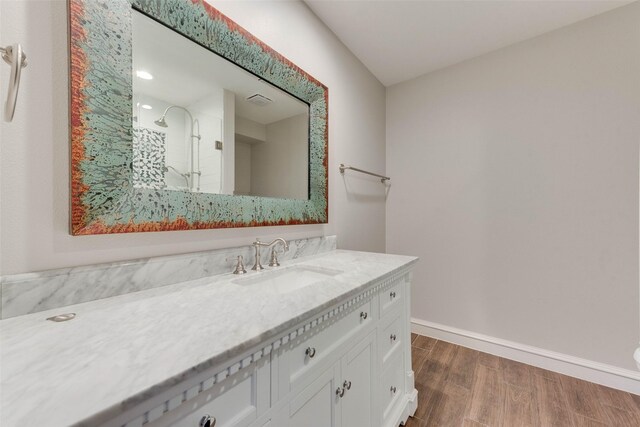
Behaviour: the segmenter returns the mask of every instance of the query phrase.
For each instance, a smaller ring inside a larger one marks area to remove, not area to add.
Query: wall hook
[[[11,70],[8,87],[7,96],[4,108],[4,120],[7,122],[11,122],[14,116],[18,93],[21,74],[22,69],[27,66],[26,55],[23,51],[20,44],[15,44],[4,48],[0,47],[0,53],[5,62],[11,66]]]

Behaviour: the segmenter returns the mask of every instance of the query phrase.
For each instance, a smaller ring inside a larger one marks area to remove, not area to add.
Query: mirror
[[[203,0],[68,0],[70,33],[71,231],[73,235],[323,223],[328,222],[328,88]]]
[[[140,188],[152,188],[168,190],[300,199],[308,199],[309,105],[197,44],[167,27],[134,10],[132,16],[133,112],[133,186]]]

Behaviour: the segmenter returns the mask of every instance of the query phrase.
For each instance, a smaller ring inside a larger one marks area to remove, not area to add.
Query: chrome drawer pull
[[[343,397],[345,393],[345,389],[338,387],[336,390],[336,396],[343,398],[341,397]]]
[[[305,352],[305,353],[309,358],[313,358],[316,354],[316,349],[311,347],[308,347]]]
[[[390,391],[394,394],[395,394],[397,390],[395,386],[391,386]]]
[[[390,298],[393,299],[397,296],[396,295],[395,291],[392,291],[390,294]]]
[[[361,312],[360,314],[360,318],[363,320],[367,319],[368,315],[367,312]]]
[[[343,384],[344,389],[349,390],[350,390],[351,386],[351,381],[347,381],[345,380]]]
[[[391,334],[390,338],[392,341],[396,341],[396,337],[397,338],[395,334]]]
[[[204,415],[201,419],[199,425],[199,427],[215,427],[216,423],[216,419],[211,417],[210,415]]]

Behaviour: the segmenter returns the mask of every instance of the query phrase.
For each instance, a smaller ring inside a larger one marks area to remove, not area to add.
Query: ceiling
[[[504,0],[500,1],[482,0],[377,0],[304,0],[313,11],[386,87],[542,34],[632,2],[628,0]]]

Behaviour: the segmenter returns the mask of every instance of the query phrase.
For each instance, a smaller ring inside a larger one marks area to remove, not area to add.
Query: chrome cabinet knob
[[[337,396],[341,398],[343,397],[345,393],[345,389],[340,387],[339,386],[336,390],[336,396]]]
[[[397,390],[395,386],[391,386],[390,391],[394,394],[395,394]]]
[[[345,380],[343,384],[343,388],[347,390],[350,390],[351,386],[351,381],[347,381]]]
[[[395,334],[391,334],[390,337],[390,338],[392,341],[396,341],[397,338]]]
[[[216,419],[207,414],[202,417],[199,424],[199,427],[215,427],[216,423]]]
[[[391,291],[393,292],[390,292],[390,298],[393,299],[397,296],[396,295],[395,291]]]
[[[305,356],[306,354],[309,358],[313,358],[314,357],[316,353],[316,349],[312,347],[308,347],[305,352]]]
[[[360,318],[363,320],[367,319],[368,315],[367,312],[361,312],[360,314]]]

